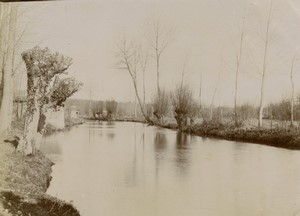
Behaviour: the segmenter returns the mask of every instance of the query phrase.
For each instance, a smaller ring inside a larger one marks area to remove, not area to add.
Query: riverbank
[[[129,117],[125,118],[119,118],[121,117],[114,118],[110,120],[109,120],[106,118],[97,118],[92,117],[88,118],[84,118],[85,120],[90,121],[99,121],[110,122],[108,121],[114,122],[112,121],[121,122],[130,122],[145,123],[146,125],[147,121],[143,119],[145,118],[133,118]]]
[[[1,136],[0,145],[0,204],[0,215],[7,216],[21,215],[32,216],[46,216],[55,215],[76,216],[80,215],[73,205],[50,196],[45,193],[50,183],[52,176],[51,178],[52,166],[55,164],[51,161],[40,152],[39,152],[34,156],[25,156],[15,151],[17,143],[17,136],[21,136],[19,130],[15,130],[8,135]]]
[[[225,125],[220,124],[216,125],[212,124],[198,124],[186,127],[183,132],[203,137],[223,139],[226,140],[243,142],[259,144],[267,145],[277,147],[295,150],[300,150],[300,133],[299,129],[293,128],[286,129],[280,128],[271,129],[265,128],[236,128]],[[177,126],[173,124],[167,124],[160,127],[178,130]]]
[[[255,127],[243,128],[236,128],[230,125],[225,124],[211,123],[202,123],[200,124],[196,124],[192,126],[187,126],[182,132],[203,137],[215,138],[233,141],[245,142],[250,143],[260,144],[283,148],[295,150],[300,150],[300,129],[295,127],[296,128],[284,128],[280,127],[272,128],[259,128]],[[155,123],[154,126],[165,128],[167,129],[178,130],[178,127],[176,123],[171,123],[159,124]],[[134,122],[146,123],[146,121],[139,119],[128,119],[116,118],[115,121],[119,121]]]
[[[62,130],[61,128],[57,128],[51,125],[52,124],[47,124],[45,130],[45,132],[43,133],[48,134],[53,133],[59,131],[63,131],[68,129],[73,126],[82,124],[86,121],[80,118],[74,119],[67,119],[69,118],[65,119],[65,126]]]

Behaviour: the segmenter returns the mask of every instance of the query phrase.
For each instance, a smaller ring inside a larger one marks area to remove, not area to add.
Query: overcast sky
[[[269,0],[248,0],[247,4],[241,0],[183,0],[179,1],[171,0],[118,0],[70,1],[62,1],[21,3],[22,14],[20,24],[20,30],[28,21],[29,23],[20,51],[36,46],[48,47],[53,51],[57,51],[73,58],[73,65],[69,68],[69,73],[84,83],[82,90],[75,95],[76,98],[90,98],[90,91],[92,99],[126,101],[134,101],[134,92],[132,82],[127,71],[118,69],[117,60],[115,54],[117,41],[123,36],[143,44],[151,55],[151,50],[145,39],[145,33],[148,27],[147,23],[154,17],[160,16],[162,21],[175,29],[174,40],[167,48],[161,58],[161,85],[169,90],[174,89],[176,83],[180,81],[183,64],[187,58],[185,81],[194,91],[195,98],[199,98],[199,87],[200,75],[202,71],[203,99],[206,103],[210,103],[215,86],[218,86],[215,105],[233,105],[234,76],[242,17],[246,7],[245,32],[245,40],[239,89],[239,103],[248,102],[259,103],[259,74],[262,70],[263,46]],[[300,2],[296,0],[274,0],[271,24],[271,32],[272,38],[268,58],[268,73],[266,85],[266,101],[271,102],[289,96],[291,91],[289,76],[291,65],[292,57],[300,46]],[[151,100],[156,88],[155,65],[154,59],[150,58],[148,68],[146,72],[146,81],[147,101]],[[297,93],[300,89],[300,58],[295,67]],[[139,87],[142,83],[140,79]]]

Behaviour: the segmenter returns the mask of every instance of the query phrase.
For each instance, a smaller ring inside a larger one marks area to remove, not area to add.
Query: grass
[[[289,149],[300,150],[300,127],[295,127],[293,128],[289,127],[289,122],[273,121],[273,127],[271,127],[270,121],[264,120],[263,128],[256,127],[257,123],[256,120],[250,119],[245,126],[241,128],[237,128],[233,127],[232,123],[203,122],[198,120],[198,123],[191,126],[186,126],[183,132],[203,137],[217,138],[227,140],[243,142],[261,144],[277,147]],[[156,126],[165,128],[169,129],[178,130],[177,124],[173,121],[169,121],[162,125],[155,123]]]
[[[299,129],[273,128],[275,129],[265,128],[236,128],[226,125],[218,124],[220,125],[212,124],[200,124],[189,127],[187,127],[184,131],[192,134],[204,137],[208,137],[219,138],[229,140],[246,142],[253,143],[263,144],[278,147],[290,149],[295,149],[300,150],[300,133]]]
[[[33,215],[40,216],[58,216],[56,215],[63,216],[78,216],[79,214],[77,210],[73,208],[72,204],[66,204],[66,203],[51,197],[44,196],[39,198],[34,202],[30,202],[26,201],[20,196],[10,191],[9,192],[3,191],[0,193],[1,197],[0,200],[2,201],[4,209],[9,209],[9,213],[13,215],[23,215],[30,216],[28,215],[35,216]]]
[[[59,200],[46,194],[45,193],[50,183],[52,177],[51,176],[53,162],[51,161],[40,152],[33,156],[25,156],[15,151],[15,134],[20,135],[20,130],[18,129],[5,136],[4,135],[0,136],[0,196],[1,205],[0,206],[0,215],[10,216],[13,215],[28,215],[35,216],[66,215],[64,216],[73,215],[80,215],[78,211],[70,204]],[[14,128],[22,127],[14,124]]]

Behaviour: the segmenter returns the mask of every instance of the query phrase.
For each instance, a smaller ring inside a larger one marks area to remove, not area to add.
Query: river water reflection
[[[83,216],[208,216],[289,216],[300,215],[300,152],[253,144],[249,144],[197,137],[170,130],[147,126],[139,123],[119,122],[110,123],[89,122],[85,124],[74,127],[68,131],[57,133],[44,137],[41,150],[56,163],[53,167],[52,180],[47,193],[72,202],[79,210]]]

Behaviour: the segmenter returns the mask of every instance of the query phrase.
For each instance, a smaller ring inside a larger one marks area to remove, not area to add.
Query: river
[[[149,126],[138,123],[122,122],[89,122],[73,127],[67,131],[55,133],[44,137],[41,149],[55,163],[52,174],[53,178],[47,193],[74,204],[83,216],[255,216],[293,216],[300,215],[300,151],[295,151],[254,144],[250,144],[198,137],[167,129]]]

